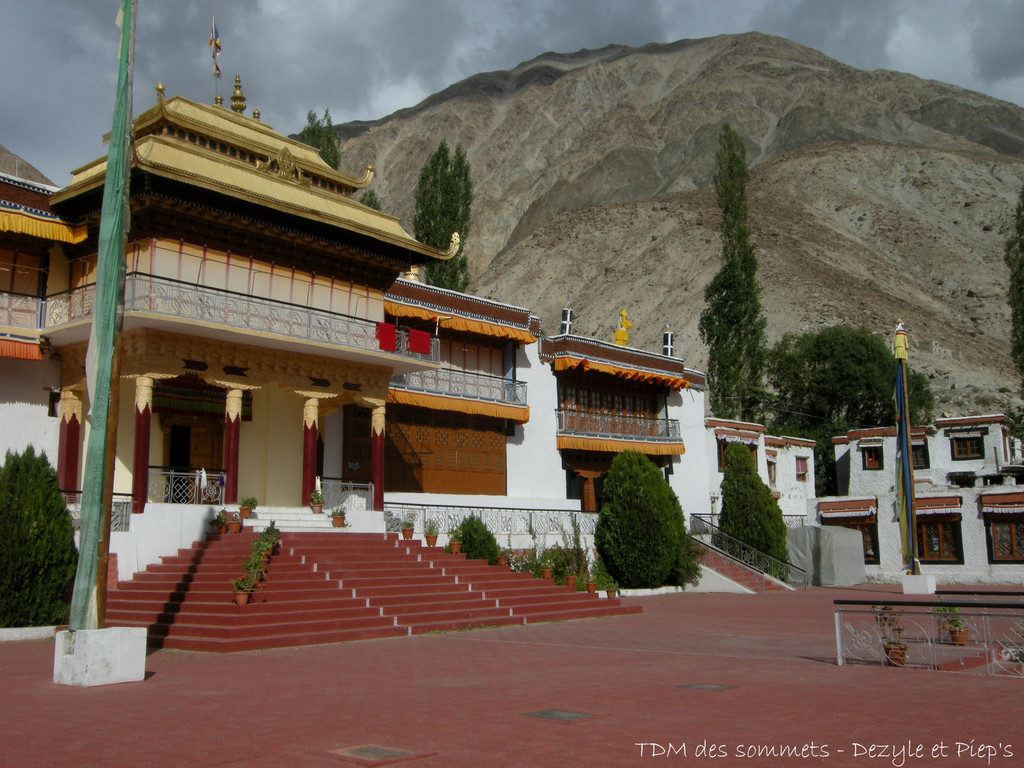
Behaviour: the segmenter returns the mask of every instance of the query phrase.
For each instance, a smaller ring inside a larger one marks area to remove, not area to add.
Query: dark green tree
[[[340,159],[340,153],[337,135],[334,130],[329,110],[325,109],[324,115],[320,119],[311,109],[307,114],[307,124],[298,135],[300,141],[317,149],[321,158],[328,165],[333,169],[337,169]]]
[[[436,150],[421,169],[415,193],[414,236],[419,241],[436,248],[448,250],[453,232],[458,232],[460,239],[459,251],[449,260],[428,265],[426,277],[430,284],[457,291],[464,291],[469,279],[468,262],[464,249],[469,230],[471,208],[474,196],[470,165],[462,145],[457,145],[453,156],[443,139]]]
[[[705,306],[699,319],[698,329],[703,343],[708,347],[709,358],[707,370],[711,411],[720,417],[754,420],[760,419],[766,355],[765,326],[760,300],[760,290],[756,275],[757,259],[747,223],[748,211],[746,187],[748,179],[744,142],[729,124],[725,124],[720,135],[720,145],[716,157],[714,184],[721,215],[721,268],[705,289]]]
[[[500,551],[495,537],[480,518],[475,516],[468,516],[457,526],[457,532],[462,543],[462,551],[468,559],[486,559],[490,564],[495,565]]]
[[[360,203],[368,207],[377,211],[382,211],[382,203],[375,191],[371,189],[364,192],[359,198]]]
[[[8,453],[0,473],[0,540],[4,545],[4,555],[0,559],[0,627],[44,626],[67,623],[70,609],[70,593],[74,581],[78,558],[75,546],[73,525],[59,490],[57,475],[44,455],[37,456],[31,446],[21,454]]]
[[[814,439],[817,444],[815,452],[816,487],[818,495],[833,495],[837,492],[832,437],[843,435],[850,429],[895,425],[894,385],[895,367],[891,350],[884,338],[863,328],[839,325],[804,334],[787,334],[769,351],[768,380],[774,391],[771,401],[769,422],[773,432]],[[912,369],[908,378],[911,425],[925,425],[931,422],[934,399],[927,376]]]
[[[1008,288],[1008,301],[1011,311],[1011,326],[1012,358],[1024,385],[1024,185],[1022,187],[1016,207],[1013,231],[1005,246],[1005,259],[1010,272],[1010,278]]]
[[[725,447],[721,493],[722,502],[719,526],[723,531],[755,548],[780,560],[787,560],[786,529],[781,510],[770,489],[764,483],[758,474],[753,456],[747,446],[741,443],[730,443]]]
[[[627,588],[644,588],[683,583],[696,575],[693,565],[693,549],[688,544],[683,515],[678,499],[656,466],[644,454],[626,450],[614,458],[603,485],[603,504],[599,514],[595,537],[595,545],[607,570],[620,585]]]

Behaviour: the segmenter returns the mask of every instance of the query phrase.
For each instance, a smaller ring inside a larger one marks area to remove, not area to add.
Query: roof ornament
[[[355,185],[360,187],[368,185],[373,178],[375,170],[372,164],[365,165],[364,176]]]
[[[670,327],[670,324],[666,321],[663,331],[662,346],[662,354],[667,357],[674,357],[674,335]]]
[[[162,105],[166,99],[164,94],[165,90],[164,86],[161,81],[156,84],[157,100],[158,105]]]
[[[236,74],[235,79],[235,87],[231,99],[231,109],[240,115],[245,111],[246,105],[246,100],[242,91],[241,85],[240,76]]]
[[[452,233],[450,245],[445,254],[446,258],[452,258],[458,253],[461,242],[459,233],[457,231]]]

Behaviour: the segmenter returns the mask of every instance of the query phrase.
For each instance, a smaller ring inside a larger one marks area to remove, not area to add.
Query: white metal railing
[[[115,532],[129,532],[132,509],[132,498],[130,494],[113,493],[110,512],[111,524],[110,531]],[[61,492],[76,531],[80,529],[82,491],[65,491]]]
[[[321,479],[321,492],[325,510],[343,509],[347,512],[352,512],[372,509],[373,487],[372,483],[355,483],[327,477]]]
[[[640,417],[610,413],[597,413],[586,411],[556,410],[558,432],[606,436],[629,439],[676,441],[680,439],[680,429],[678,420]]]
[[[857,600],[834,600],[837,665],[872,664],[939,669],[946,671],[981,671],[997,676],[1024,677],[1024,604],[1019,594],[987,600],[945,596],[940,600],[904,601],[885,603]]]
[[[177,469],[169,467],[156,467],[150,466],[149,471],[148,500],[155,503],[224,505],[224,472],[219,469],[205,470],[205,484],[203,475],[204,470],[200,468]]]
[[[39,325],[41,306],[41,298],[9,293],[0,293],[0,326],[4,326],[37,330]]]
[[[131,273],[125,278],[125,312],[138,311],[173,317],[183,321],[200,321],[230,327],[331,344],[353,349],[380,351],[376,323],[363,319],[289,303],[170,279],[142,273]],[[91,285],[46,298],[43,318],[46,328],[91,318],[95,288]],[[432,336],[429,354],[410,351],[407,329],[397,328],[394,355],[434,362],[440,361],[440,342]]]
[[[782,519],[787,529],[801,527],[807,524],[807,518],[803,515],[789,515],[783,514]],[[696,519],[715,527],[719,526],[720,513],[704,514],[694,513],[689,516],[692,519]]]
[[[534,534],[538,536],[570,534],[573,529],[572,518],[576,518],[582,535],[591,535],[595,533],[598,515],[570,510],[532,509],[499,507],[421,504],[409,503],[386,503],[384,514],[387,531],[398,531],[402,520],[412,518],[415,531],[422,533],[426,522],[433,522],[441,533],[446,533],[456,527],[466,518],[472,516],[479,517],[496,537]]]
[[[391,377],[391,386],[469,398],[495,401],[525,406],[527,402],[527,386],[525,382],[509,381],[500,377],[454,369],[418,371]]]

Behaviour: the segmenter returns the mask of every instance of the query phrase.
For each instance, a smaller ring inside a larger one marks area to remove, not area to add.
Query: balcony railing
[[[499,377],[453,369],[418,371],[391,377],[392,386],[459,397],[487,400],[525,406],[527,402],[527,386],[525,382],[509,381]]]
[[[179,469],[168,467],[150,466],[149,471],[148,500],[155,503],[182,504],[199,504],[224,505],[224,486],[221,481],[223,469],[205,469],[205,483],[203,474],[204,470],[195,468]]]
[[[583,411],[556,410],[558,432],[601,436],[648,441],[664,441],[668,442],[680,440],[679,420],[649,418],[615,414],[606,414]]]
[[[354,483],[335,478],[323,477],[321,487],[324,509],[328,510],[341,509],[347,512],[354,512],[372,509],[373,484],[369,483]]]
[[[124,312],[144,312],[172,317],[184,322],[195,321],[368,351],[380,351],[376,322],[266,298],[260,298],[236,292],[212,288],[141,273],[133,273],[126,276]],[[90,285],[47,298],[43,317],[48,328],[92,317],[95,286]],[[400,327],[396,334],[396,347],[394,353],[405,357],[434,362],[440,361],[440,348],[437,338],[431,338],[430,354],[411,352],[408,347],[408,332]]]
[[[25,295],[8,293],[0,293],[0,326],[4,326],[36,330],[39,326],[41,301],[39,298]]]
[[[113,493],[110,514],[111,524],[110,531],[115,532],[125,532],[129,530],[132,507],[132,498],[130,494]],[[82,492],[78,490],[61,492],[68,509],[75,530],[80,530]]]

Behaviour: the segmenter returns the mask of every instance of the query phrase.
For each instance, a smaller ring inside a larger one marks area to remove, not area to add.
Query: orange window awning
[[[838,501],[819,501],[818,510],[823,519],[864,518],[874,518],[877,513],[877,499],[873,497],[861,499],[845,499]]]
[[[557,440],[557,449],[562,450],[578,450],[611,452],[618,453],[629,450],[649,455],[681,455],[685,453],[685,447],[683,441],[671,442],[652,442],[636,440],[590,437],[574,435],[558,435]]]
[[[73,226],[54,217],[36,213],[10,203],[0,201],[0,232],[8,232],[27,235],[53,241],[72,243],[78,243],[87,239],[87,229],[85,225]]]
[[[916,497],[914,501],[915,514],[919,516],[940,515],[961,515],[962,499],[960,496],[943,496],[941,497]]]
[[[0,357],[7,357],[17,359],[37,361],[42,360],[42,353],[38,342],[20,341],[9,339],[0,339]]]
[[[521,424],[529,421],[529,407],[486,401],[440,395],[390,388],[387,395],[386,402],[461,413],[472,415],[480,415],[509,420]]]
[[[656,372],[636,369],[607,363],[596,362],[585,358],[569,357],[557,357],[554,361],[554,370],[559,371],[580,368],[586,371],[598,371],[631,381],[656,384],[666,385],[675,390],[680,390],[689,387],[689,383],[685,378]]]
[[[421,306],[400,303],[390,300],[384,300],[385,311],[395,317],[405,317],[421,319],[435,322],[443,328],[514,340],[524,344],[536,343],[536,337],[525,330],[502,324],[467,318],[437,311]]]

